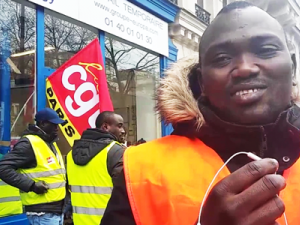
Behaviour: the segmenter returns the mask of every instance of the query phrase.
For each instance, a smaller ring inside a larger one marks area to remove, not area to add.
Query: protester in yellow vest
[[[83,132],[81,139],[74,142],[73,150],[67,155],[67,172],[71,193],[71,202],[73,209],[73,220],[75,225],[81,225],[85,224],[90,225],[98,225],[100,222],[103,215],[112,190],[114,181],[120,172],[120,167],[122,170],[122,158],[124,151],[124,147],[118,142],[123,141],[124,132],[123,123],[123,118],[119,115],[112,112],[106,111],[101,113],[100,113],[96,120],[95,128],[88,129]]]
[[[58,125],[64,122],[55,111],[49,108],[45,108],[35,115],[36,125],[29,125],[22,138],[17,142],[12,151],[5,155],[0,162],[0,179],[10,185],[20,189],[21,193],[21,199],[25,209],[28,218],[31,225],[63,225],[63,217],[62,213],[66,191],[66,180],[64,163],[59,149],[56,144],[58,129]]]
[[[16,215],[24,213],[23,212],[23,208],[20,196],[20,193],[18,189],[14,187],[10,186],[4,182],[5,181],[0,180],[0,219],[4,217]],[[1,160],[3,156],[1,153],[0,156],[0,160]]]
[[[299,89],[296,79],[296,61],[281,24],[264,11],[246,2],[239,1],[225,6],[202,35],[199,51],[199,59],[184,59],[170,67],[157,92],[158,110],[166,122],[173,125],[174,131],[172,135],[137,146],[128,148],[124,154],[124,170],[117,179],[101,225],[250,225],[300,225],[300,219],[300,130],[300,108],[295,104],[299,99]],[[217,178],[218,183],[214,182],[208,198],[204,198],[206,191],[221,166],[235,154],[244,151],[228,162]],[[254,161],[246,156],[253,154],[266,159]],[[204,206],[200,219],[202,223],[197,223],[201,204],[204,200]],[[287,221],[282,216],[285,211]]]

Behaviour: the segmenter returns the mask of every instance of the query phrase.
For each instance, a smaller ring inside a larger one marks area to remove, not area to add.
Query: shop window
[[[80,23],[74,21],[69,18],[66,18],[61,15],[57,14],[53,12],[47,11],[45,14],[45,66],[53,68],[58,68],[67,61],[75,54],[83,48],[94,39],[97,37],[97,30],[91,31],[92,28],[82,24],[78,25]]]
[[[35,9],[29,7],[23,3],[22,4],[9,0],[0,0],[0,55],[2,63],[3,63],[0,72],[1,76],[10,76],[11,82],[11,132],[12,140],[16,139],[22,135],[28,124],[33,122],[35,107],[34,101],[35,97],[34,95],[35,71],[35,32],[36,16]]]
[[[115,112],[123,116],[128,136],[128,142],[134,143],[138,140],[142,138],[148,141],[158,137],[157,133],[159,125],[158,119],[154,111],[155,101],[153,100],[156,84],[159,77],[159,57],[148,52],[146,52],[135,47],[117,40],[112,37],[107,37],[105,42],[106,72],[110,94],[114,105]]]

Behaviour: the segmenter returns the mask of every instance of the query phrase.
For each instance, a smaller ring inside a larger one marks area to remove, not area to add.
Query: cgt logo
[[[42,0],[45,2],[49,2],[47,3],[51,4],[55,1],[53,0]]]

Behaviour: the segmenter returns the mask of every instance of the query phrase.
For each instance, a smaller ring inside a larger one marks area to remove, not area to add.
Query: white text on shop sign
[[[28,0],[30,1],[85,23],[119,37],[163,55],[168,56],[168,24],[162,20],[125,0],[48,0]]]
[[[95,21],[93,17],[88,14],[84,14],[85,17],[85,21],[89,20],[89,24],[94,23],[93,25],[100,24],[99,28],[120,37],[152,50],[161,54],[168,56],[168,24],[147,12],[124,0],[113,0],[108,1],[98,0],[93,0],[91,5],[88,6],[82,2],[82,7],[86,7],[86,10],[92,8],[95,15],[99,15],[100,21]]]

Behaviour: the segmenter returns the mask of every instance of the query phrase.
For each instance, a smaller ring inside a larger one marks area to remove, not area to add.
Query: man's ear
[[[103,125],[101,127],[102,130],[107,131],[108,129],[108,124],[107,123],[103,123]]]
[[[291,53],[292,67],[292,76],[293,86],[296,86],[297,84],[297,79],[296,75],[297,67],[296,55],[293,53],[292,55]]]

